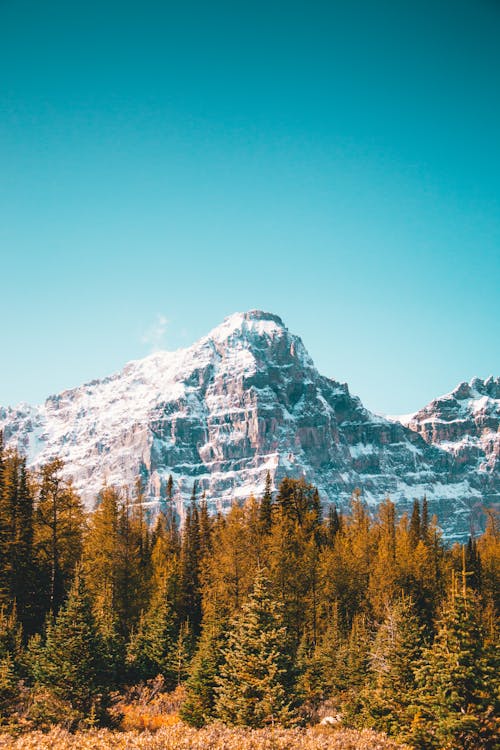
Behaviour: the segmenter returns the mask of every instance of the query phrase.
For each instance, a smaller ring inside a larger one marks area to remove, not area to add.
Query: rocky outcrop
[[[402,423],[418,434],[430,445],[434,445],[450,455],[450,475],[456,478],[465,477],[471,486],[479,490],[485,503],[489,505],[497,505],[500,500],[500,378],[489,377],[485,380],[478,378],[460,384],[450,393],[436,399],[416,413],[398,418]]]
[[[50,397],[42,406],[0,410],[0,421],[7,443],[17,445],[27,454],[30,465],[37,466],[56,454],[63,458],[68,473],[90,507],[104,482],[130,486],[138,474],[142,476],[151,508],[159,507],[164,497],[167,477],[173,474],[180,514],[195,480],[213,506],[223,510],[233,499],[262,491],[268,470],[276,485],[284,475],[302,476],[317,485],[324,501],[346,506],[353,490],[360,486],[368,503],[378,504],[388,493],[402,511],[425,494],[448,536],[457,538],[468,532],[471,511],[489,498],[488,479],[497,470],[486,464],[470,476],[452,451],[430,439],[428,432],[374,415],[349,393],[348,386],[319,375],[299,338],[288,331],[279,317],[258,310],[232,316],[190,348],[173,352],[160,352],[129,364],[117,374]]]

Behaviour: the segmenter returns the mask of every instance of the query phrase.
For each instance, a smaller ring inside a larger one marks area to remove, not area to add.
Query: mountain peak
[[[225,318],[222,323],[217,326],[210,332],[206,338],[218,341],[226,340],[234,335],[243,334],[250,332],[260,335],[269,335],[282,334],[288,330],[280,317],[274,314],[260,310],[251,310],[246,312],[237,312]]]
[[[34,468],[57,455],[65,462],[65,472],[90,507],[104,483],[130,487],[140,475],[150,511],[163,507],[168,479],[171,474],[176,487],[175,502],[181,519],[195,479],[199,490],[205,492],[208,502],[221,511],[235,499],[262,492],[269,471],[275,486],[283,476],[303,477],[317,485],[323,499],[347,508],[353,488],[362,488],[366,501],[375,504],[389,494],[402,512],[418,497],[427,496],[432,512],[439,509],[447,536],[458,537],[468,532],[472,509],[498,500],[499,456],[496,390],[500,379],[474,380],[466,386],[471,395],[449,394],[413,417],[409,429],[371,414],[344,386],[319,374],[299,337],[291,333],[278,315],[255,309],[230,315],[206,336],[183,350],[159,352],[127,364],[119,373],[55,395],[38,407],[0,410],[0,423],[7,445],[20,448]]]

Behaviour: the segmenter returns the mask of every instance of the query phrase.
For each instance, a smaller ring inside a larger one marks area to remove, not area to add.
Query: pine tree
[[[319,497],[315,488],[303,479],[297,480],[286,478],[281,482],[276,500],[272,527],[267,541],[269,561],[270,578],[283,603],[289,638],[290,655],[293,659],[302,638],[305,627],[310,629],[315,640],[317,628],[318,582],[318,560],[323,533]]]
[[[189,619],[181,622],[177,632],[177,636],[173,647],[171,664],[176,686],[183,684],[188,677],[194,649],[194,639],[191,626]]]
[[[0,729],[4,722],[13,711],[19,691],[18,687],[19,683],[19,678],[15,668],[14,661],[10,653],[6,653],[6,655],[0,658]]]
[[[354,616],[348,637],[341,646],[337,660],[337,673],[335,677],[335,681],[341,694],[340,698],[342,710],[348,722],[359,725],[362,708],[361,692],[365,685],[370,663],[370,656],[373,639],[372,627],[363,613],[358,613]]]
[[[255,727],[278,724],[289,725],[294,719],[292,701],[287,692],[287,673],[290,667],[283,655],[282,646],[286,639],[286,629],[282,623],[282,614],[280,606],[270,595],[269,584],[264,577],[262,571],[258,569],[252,594],[237,617],[233,620],[229,631],[227,644],[223,651],[224,661],[217,679],[215,713],[218,718],[230,725],[243,725]]]
[[[117,591],[118,617],[124,635],[128,632],[131,626],[137,622],[140,614],[148,604],[149,598],[149,586],[151,574],[151,547],[150,534],[144,511],[144,496],[140,479],[136,483],[134,496],[131,500],[126,492],[124,502],[119,503],[118,513],[117,557],[115,566]]]
[[[315,643],[311,636],[310,632],[305,631],[297,656],[297,662],[300,674],[298,688],[300,696],[309,710],[313,713],[322,701],[326,700],[338,695],[341,688],[338,681],[339,654],[341,653],[344,639],[340,627],[338,611],[338,606],[335,602],[328,617],[326,628]]]
[[[329,507],[328,511],[326,531],[325,535],[327,544],[331,547],[334,543],[336,535],[341,529],[341,517],[337,509],[336,505]]]
[[[205,491],[203,493],[200,504],[199,519],[199,544],[200,550],[199,554],[200,558],[200,566],[201,566],[206,556],[210,553],[212,544],[212,526],[209,514]]]
[[[272,480],[269,470],[266,475],[265,488],[264,493],[260,502],[259,515],[259,524],[263,533],[267,533],[270,531],[272,522],[272,509],[273,505],[272,492]]]
[[[451,592],[440,620],[432,647],[424,651],[422,665],[416,675],[420,689],[417,713],[412,728],[411,740],[431,748],[462,748],[466,750],[493,750],[500,742],[500,725],[495,717],[499,716],[498,691],[498,662],[494,663],[491,650],[485,647],[485,639],[478,613],[479,609],[477,597],[467,586],[464,564],[461,584],[453,573]]]
[[[477,543],[477,549],[481,564],[481,589],[483,596],[487,602],[491,604],[495,611],[497,616],[500,615],[500,515],[492,509],[487,509],[487,515],[486,528],[484,533]]]
[[[159,674],[163,676],[168,687],[173,688],[176,682],[176,646],[175,619],[171,603],[168,597],[168,581],[166,576],[155,592],[148,609],[141,617],[136,631],[132,634],[127,651],[127,661],[135,680],[146,680],[154,678]]]
[[[414,671],[421,655],[423,639],[423,629],[416,615],[413,602],[402,594],[400,600],[386,607],[386,615],[378,630],[369,658],[369,673],[367,682],[362,691],[363,715],[365,725],[392,735],[403,735],[411,722],[411,708],[415,702],[416,688]]]
[[[12,711],[19,693],[19,680],[23,673],[22,627],[17,618],[17,614],[15,604],[9,613],[4,607],[0,608],[0,726],[3,717],[7,717]]]
[[[192,726],[200,727],[214,719],[217,679],[223,660],[223,648],[226,642],[227,622],[212,601],[212,605],[204,617],[201,635],[189,670],[189,674],[186,684],[186,699],[181,707],[180,716],[184,721]]]
[[[33,557],[33,495],[28,481],[25,458],[16,451],[4,452],[0,445],[0,602],[9,605],[15,599],[19,618],[25,628],[32,632],[36,618],[35,585],[35,567]]]
[[[411,514],[409,531],[410,539],[410,543],[413,548],[417,545],[421,538],[421,523],[420,506],[419,501],[415,498],[413,505],[412,514]]]
[[[200,532],[199,513],[196,498],[196,482],[194,482],[190,505],[187,511],[183,530],[180,557],[180,600],[179,604],[181,620],[190,620],[195,633],[198,633],[201,617],[201,601],[199,575],[200,571]]]
[[[102,715],[106,702],[107,695],[106,682],[106,665],[103,660],[101,645],[93,617],[89,598],[85,588],[83,577],[77,572],[66,602],[61,608],[54,622],[48,620],[45,643],[38,651],[38,657],[33,668],[37,687],[46,688],[57,698],[67,703],[74,715],[74,721],[80,721],[91,714]]]
[[[426,543],[428,539],[429,525],[429,517],[428,504],[427,497],[424,495],[422,502],[422,507],[420,527],[421,536],[422,542]]]

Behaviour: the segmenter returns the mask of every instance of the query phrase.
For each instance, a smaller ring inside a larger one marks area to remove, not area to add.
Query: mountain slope
[[[467,476],[471,484],[481,488],[484,495],[491,502],[498,502],[500,498],[500,378],[489,377],[485,380],[476,377],[469,382],[462,382],[452,392],[435,399],[416,413],[396,418],[403,424],[417,433],[430,445],[434,445],[447,452],[451,456],[454,476],[462,475]]]
[[[195,479],[212,505],[223,509],[233,498],[261,492],[268,469],[276,484],[283,475],[304,476],[318,486],[324,500],[346,505],[354,488],[361,487],[368,502],[377,504],[388,494],[403,509],[426,493],[432,509],[437,512],[448,536],[457,537],[467,532],[471,508],[483,502],[488,483],[457,470],[453,453],[430,443],[416,430],[372,414],[348,391],[348,386],[319,375],[299,338],[290,333],[277,316],[257,310],[233,315],[191,347],[175,352],[160,352],[126,365],[121,372],[48,398],[43,405],[0,409],[0,424],[8,444],[15,444],[27,454],[30,465],[37,466],[56,454],[61,457],[88,505],[92,506],[103,482],[131,485],[138,474],[142,476],[151,506],[161,503],[169,473],[174,477],[180,514]]]

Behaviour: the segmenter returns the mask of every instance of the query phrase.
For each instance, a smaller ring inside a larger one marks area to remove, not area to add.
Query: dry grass
[[[404,750],[402,746],[377,733],[367,730],[359,732],[354,730],[320,728],[302,729],[267,729],[261,730],[229,729],[220,725],[213,725],[198,731],[181,724],[161,728],[156,732],[120,732],[105,730],[95,730],[71,734],[61,729],[54,729],[47,734],[33,732],[14,738],[0,735],[0,750]]]

